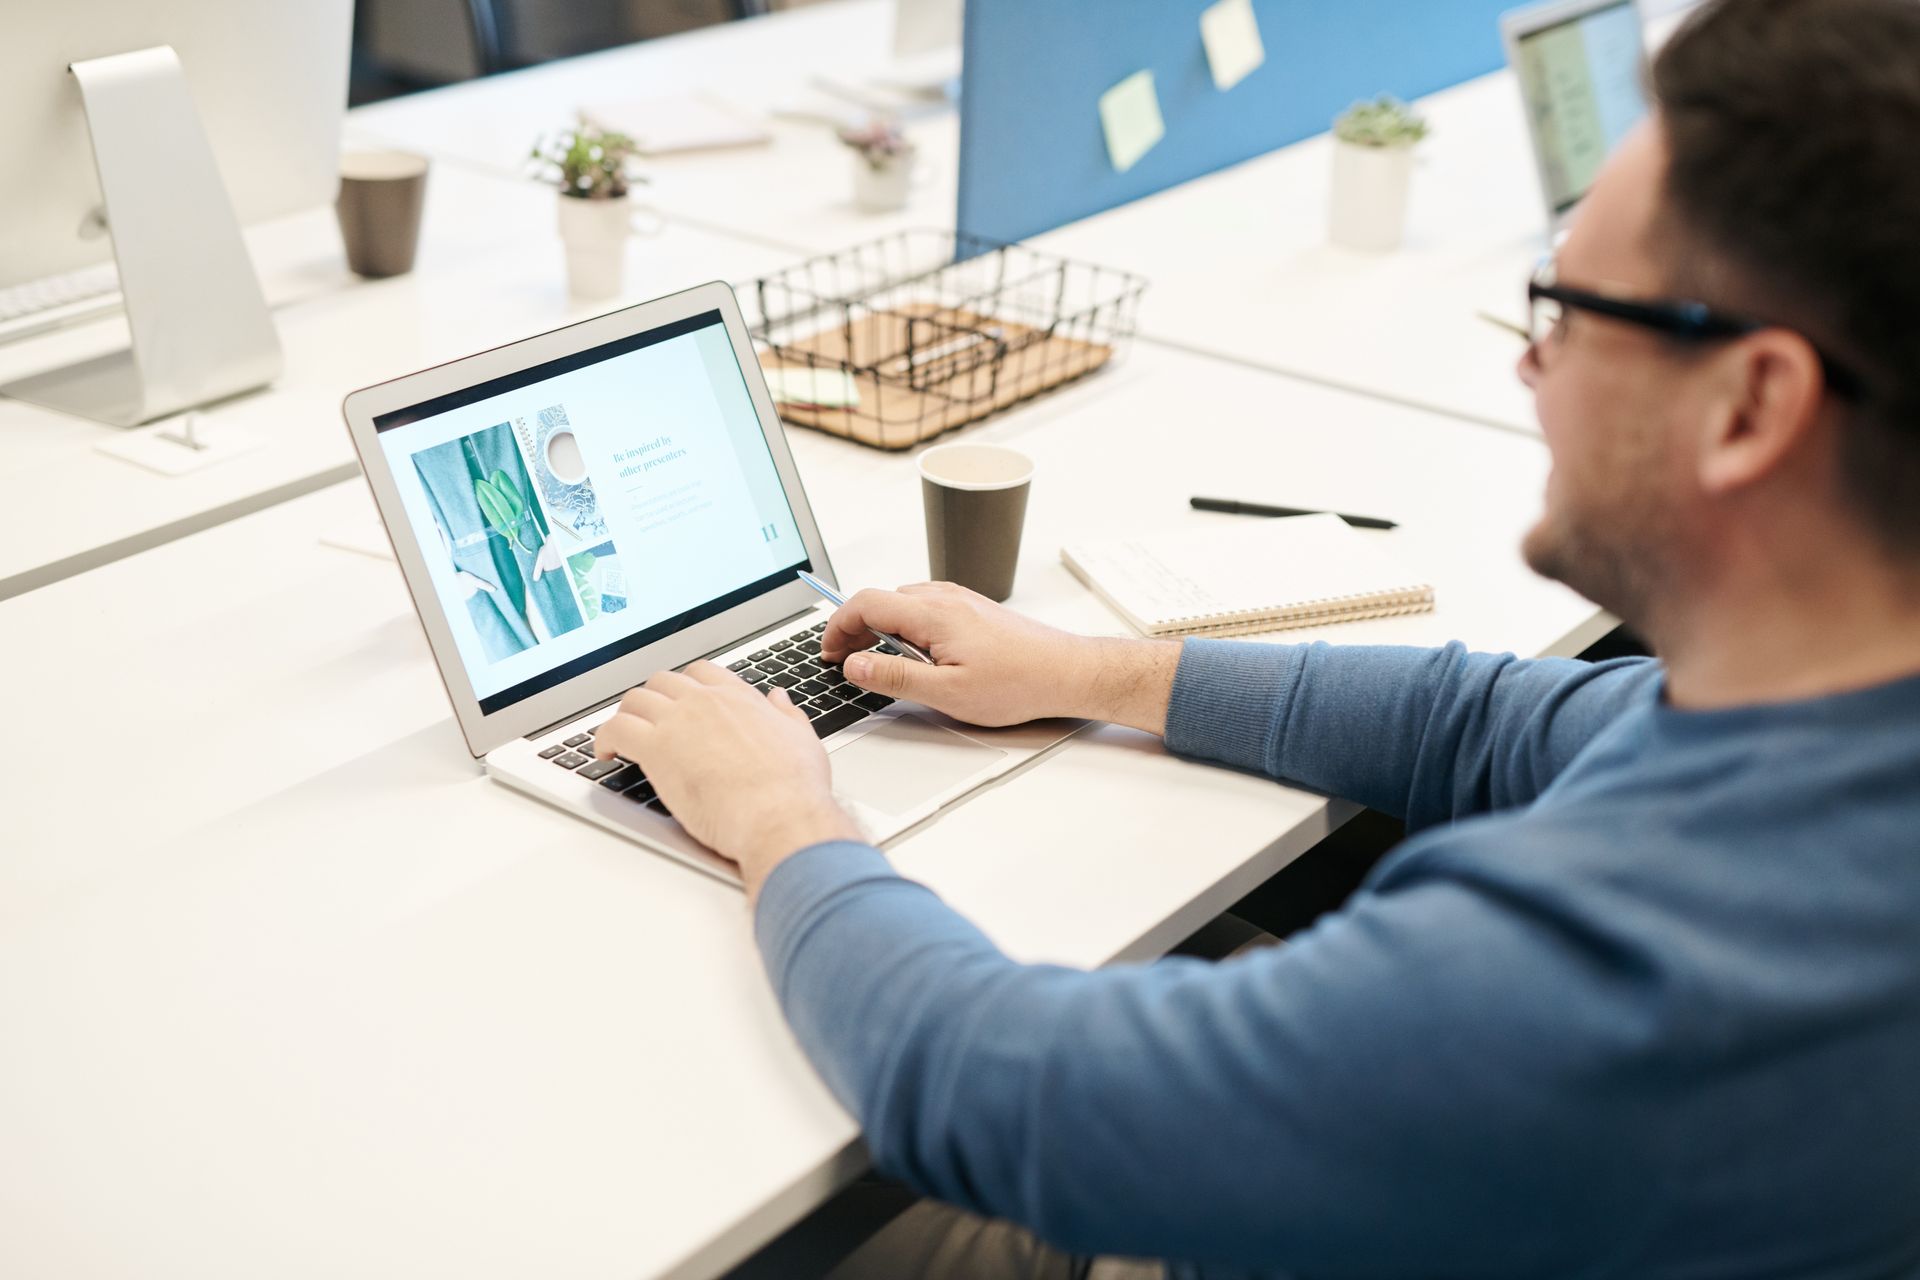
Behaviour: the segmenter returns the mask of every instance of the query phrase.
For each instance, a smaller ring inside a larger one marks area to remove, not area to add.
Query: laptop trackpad
[[[909,713],[887,722],[831,754],[834,791],[891,816],[910,812],[997,763],[1007,753],[981,744]]]

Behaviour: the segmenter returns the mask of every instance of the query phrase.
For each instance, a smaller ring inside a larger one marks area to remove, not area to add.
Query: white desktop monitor
[[[1562,229],[1618,142],[1648,113],[1643,79],[1646,60],[1642,18],[1635,0],[1552,0],[1505,14],[1500,22],[1508,59],[1521,89],[1540,182],[1552,230]]]
[[[244,224],[331,202],[338,186],[340,126],[346,105],[352,2],[343,0],[9,0],[0,40],[0,179],[0,288],[90,265],[109,257],[111,245],[98,220],[102,196],[80,92],[68,67],[75,62],[167,44],[177,53],[234,211]]]
[[[0,387],[1,394],[111,425],[134,426],[267,385],[283,368],[279,342],[239,226],[330,201],[337,189],[339,134],[346,103],[353,0],[28,0],[12,4],[0,43],[0,254],[0,287],[72,270],[113,254],[128,322],[130,349],[35,373]],[[182,442],[206,460],[204,445],[188,436]]]

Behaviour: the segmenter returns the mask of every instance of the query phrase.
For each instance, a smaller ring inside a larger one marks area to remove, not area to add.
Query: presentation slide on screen
[[[1586,194],[1613,149],[1647,112],[1640,82],[1643,40],[1639,18],[1632,4],[1623,4],[1530,36],[1521,44],[1519,67],[1542,146],[1549,195],[1556,209],[1566,209]]]
[[[714,325],[382,433],[381,441],[475,692],[485,698],[804,560],[806,553],[723,325]]]

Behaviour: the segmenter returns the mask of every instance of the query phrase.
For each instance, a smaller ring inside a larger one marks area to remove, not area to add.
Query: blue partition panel
[[[1214,87],[1199,29],[1207,0],[967,0],[957,226],[994,240],[1022,239],[1321,132],[1353,101],[1386,92],[1411,99],[1496,69],[1504,63],[1497,18],[1517,0],[1253,0],[1267,56],[1265,63],[1225,94]],[[1167,135],[1128,172],[1119,174],[1110,165],[1097,103],[1104,91],[1142,68],[1153,72]]]

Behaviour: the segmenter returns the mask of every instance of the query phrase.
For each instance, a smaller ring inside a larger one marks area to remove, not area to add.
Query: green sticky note
[[[1221,92],[1228,91],[1263,64],[1265,57],[1263,42],[1251,0],[1218,0],[1201,15],[1202,38],[1215,86]]]
[[[1151,70],[1142,70],[1129,76],[1105,92],[1100,98],[1099,107],[1110,159],[1115,170],[1123,173],[1129,170],[1164,137],[1165,129]]]

